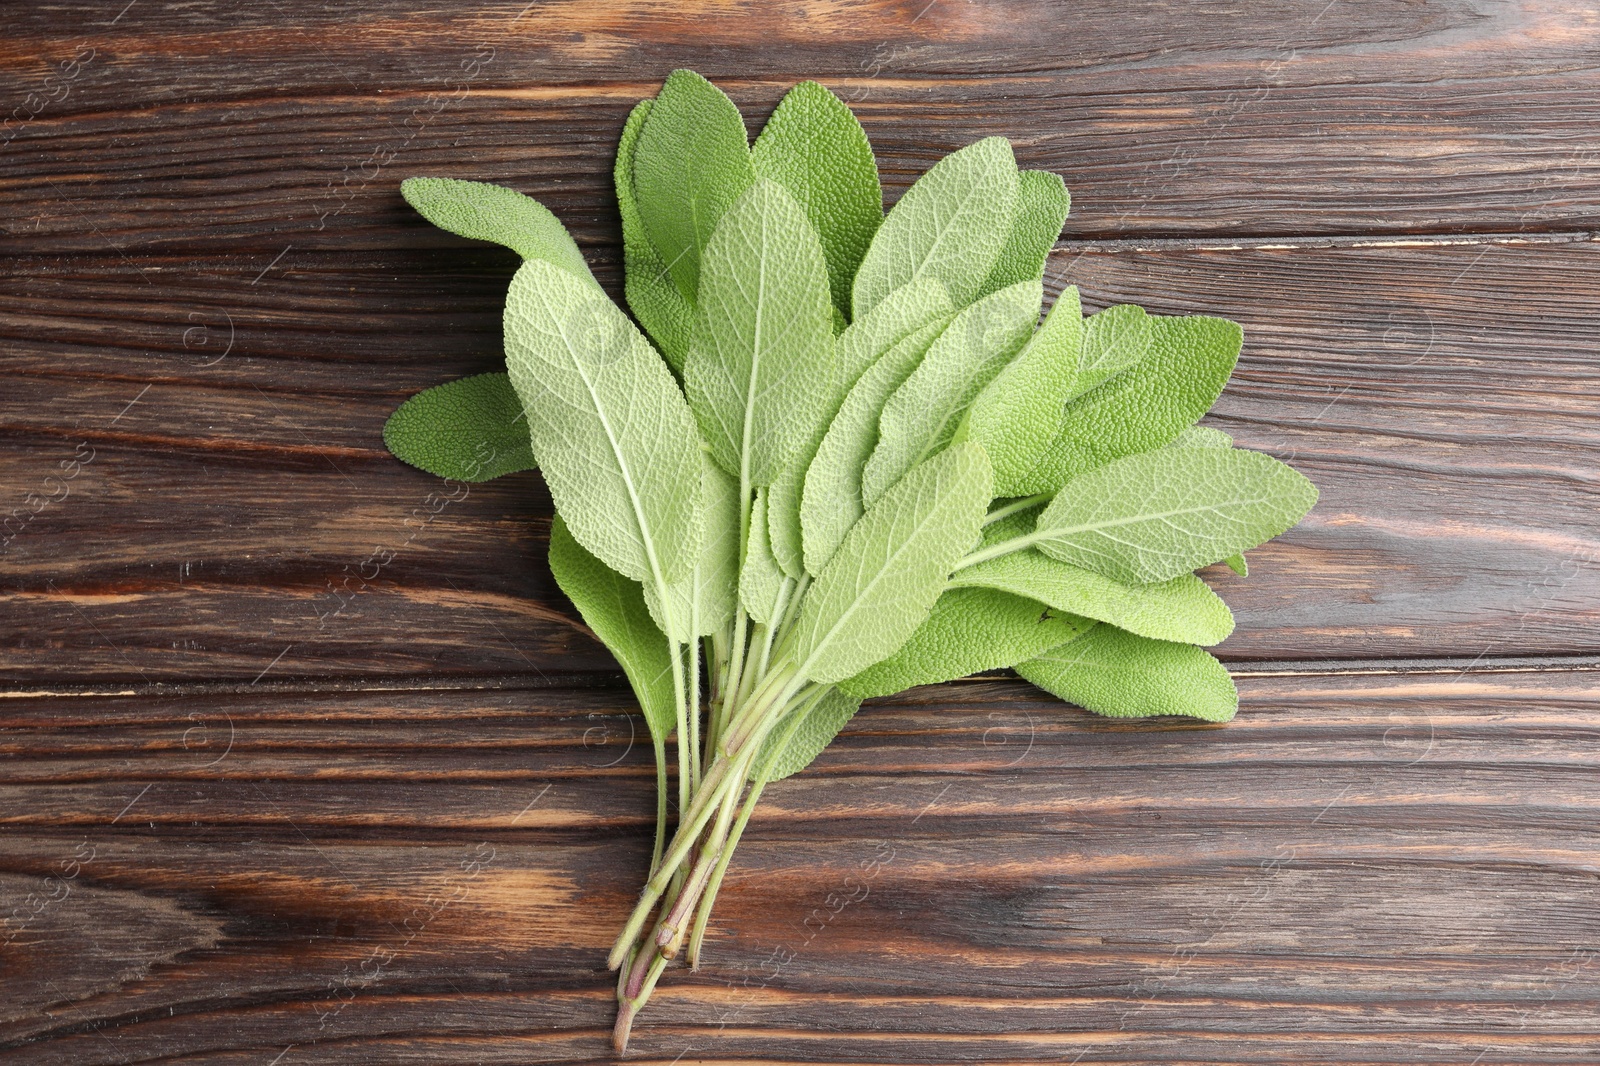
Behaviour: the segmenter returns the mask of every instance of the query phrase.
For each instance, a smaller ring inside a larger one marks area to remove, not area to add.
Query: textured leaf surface
[[[1008,364],[1032,335],[1042,300],[1042,285],[1030,279],[996,292],[963,309],[935,341],[917,367],[887,401],[879,418],[878,441],[862,473],[862,497],[868,507],[913,466],[952,440],[971,402]]]
[[[1112,717],[1140,717],[1160,715],[1183,715],[1219,723],[1233,719],[1238,707],[1238,695],[1227,669],[1206,651],[1191,645],[1151,640],[1101,624],[1077,640],[1016,666],[1018,674],[1056,696],[1101,715]]]
[[[676,702],[671,676],[673,652],[665,635],[652,623],[645,607],[640,584],[616,573],[580,545],[559,516],[552,521],[548,563],[558,585],[576,607],[587,625],[612,653],[622,667],[639,702],[652,736],[662,741],[673,732],[676,724]]]
[[[786,573],[797,578],[804,572],[803,531],[800,513],[805,477],[827,432],[847,396],[863,374],[899,341],[933,323],[944,324],[954,309],[942,284],[928,278],[902,287],[837,336],[835,347],[836,383],[833,399],[795,459],[772,485],[768,497],[769,530],[773,552]]]
[[[1025,170],[1020,172],[1015,207],[1007,238],[979,291],[980,296],[1022,281],[1042,278],[1045,261],[1059,236],[1070,209],[1070,197],[1061,176],[1047,171]]]
[[[1294,525],[1314,504],[1318,492],[1308,479],[1281,462],[1261,453],[1217,448],[1162,449],[1124,458],[1070,481],[1040,515],[1034,539],[1041,552],[1127,583],[1160,582],[1265,542]]]
[[[696,300],[701,254],[722,216],[754,181],[747,132],[737,107],[721,90],[693,71],[677,70],[670,74],[646,118],[634,153],[633,178],[637,206],[646,232],[682,295],[692,302]]]
[[[832,741],[858,710],[861,701],[835,688],[829,688],[795,723],[791,734],[784,724],[769,734],[757,756],[755,768],[758,773],[764,769],[768,781],[780,780],[807,768]]]
[[[1166,446],[1171,447],[1204,447],[1227,448],[1232,447],[1233,439],[1223,431],[1205,425],[1195,425],[1187,428]]]
[[[522,407],[506,373],[479,374],[422,391],[401,404],[387,420],[383,433],[385,444],[397,458],[438,476],[471,482],[487,481],[501,475],[536,468]]]
[[[834,385],[833,335],[826,264],[815,234],[798,203],[776,183],[760,179],[728,211],[704,252],[697,317],[684,373],[685,389],[713,456],[722,467],[747,485],[768,485],[779,476],[813,434],[831,404]]]
[[[893,344],[860,378],[842,403],[806,472],[801,507],[804,560],[807,572],[818,574],[863,513],[861,471],[877,442],[878,420],[887,398],[912,372],[949,321],[943,315]]]
[[[636,201],[633,182],[633,165],[638,138],[654,101],[647,99],[639,102],[628,117],[621,136],[613,174],[624,242],[625,294],[630,309],[675,371],[680,373],[687,354],[694,313],[693,305],[678,289],[661,257],[648,237]]]
[[[675,641],[682,644],[718,631],[733,618],[737,604],[741,511],[736,482],[702,453],[701,489],[703,533],[700,553],[689,574],[668,585],[663,599],[651,584],[644,587],[644,597],[654,622]]]
[[[1134,305],[1113,305],[1089,317],[1085,323],[1080,371],[1074,394],[1081,395],[1117,376],[1143,360],[1149,351],[1152,333],[1152,319],[1141,307]]]
[[[746,554],[739,574],[738,589],[739,600],[752,620],[766,625],[775,619],[781,587],[786,576],[771,552],[768,536],[768,525],[766,517],[766,492],[758,491],[751,506],[749,535],[746,544]]]
[[[796,85],[779,103],[750,151],[756,175],[777,181],[797,199],[819,236],[828,266],[831,293],[836,309],[849,313],[851,288],[860,261],[883,219],[882,193],[874,156],[864,129],[843,101],[817,82],[807,81]]]
[[[1010,232],[1010,224],[1017,193],[1018,173],[1010,144],[1002,137],[983,139],[943,158],[916,181],[888,214],[863,259],[853,287],[854,316],[864,315],[896,289],[923,276],[942,281],[957,306],[964,306],[976,298]]]
[[[1061,421],[1063,407],[1077,379],[1084,324],[1078,290],[1071,285],[1061,293],[1042,324],[1016,358],[1002,370],[971,405],[968,416],[968,437],[984,447],[994,469],[997,496],[1022,495],[1028,473],[1049,445]]]
[[[977,445],[959,443],[915,468],[858,521],[809,589],[796,626],[793,655],[801,676],[820,682],[838,682],[893,654],[921,624],[943,590],[951,568],[978,536],[993,484],[987,460]]]
[[[928,618],[891,657],[838,684],[842,690],[863,699],[894,694],[916,686],[954,680],[982,671],[1009,667],[1070,641],[1094,624],[1091,620],[1055,613],[1036,600],[991,588],[953,588],[939,596]]]
[[[526,413],[532,447],[555,503],[576,540],[612,568],[633,579],[672,582],[687,574],[700,548],[700,443],[690,410],[669,370],[633,323],[602,292],[539,260],[528,260],[512,279],[505,306],[504,331],[509,374]]]
[[[1242,344],[1242,330],[1230,321],[1202,316],[1152,319],[1150,352],[1137,365],[1069,404],[1055,438],[1025,482],[1026,494],[1054,491],[1075,476],[1123,456],[1160,448],[1198,420],[1216,400],[1233,369]]]
[[[416,177],[402,181],[401,194],[413,208],[438,227],[461,236],[498,243],[517,252],[525,259],[541,259],[598,287],[583,256],[561,222],[539,202],[513,189],[487,183],[453,179]]]

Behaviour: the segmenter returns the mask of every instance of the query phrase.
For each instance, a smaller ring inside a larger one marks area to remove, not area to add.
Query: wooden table
[[[606,653],[577,629],[543,562],[551,504],[537,474],[506,478],[455,497],[382,449],[383,419],[410,392],[499,363],[499,307],[514,257],[431,229],[397,195],[400,178],[421,173],[501,181],[540,198],[568,223],[613,293],[620,280],[610,161],[626,110],[678,65],[717,79],[758,124],[789,84],[815,76],[853,102],[878,150],[891,200],[939,155],[991,133],[1011,136],[1022,164],[1062,172],[1076,203],[1047,282],[1079,284],[1088,302],[1230,316],[1246,326],[1246,353],[1212,423],[1312,475],[1323,500],[1301,528],[1253,555],[1250,578],[1209,573],[1240,618],[1222,653],[1238,674],[1244,708],[1228,727],[1098,721],[1010,678],[945,685],[870,704],[809,773],[769,789],[729,879],[702,972],[670,974],[635,1034],[638,1062],[1591,1063],[1600,1061],[1600,765],[1600,339],[1600,26],[1591,5],[1556,2],[1052,3],[1041,0],[815,0],[805,3],[310,4],[89,3],[8,6],[0,52],[0,486],[10,537],[1,556],[0,1061],[7,1063],[500,1063],[604,1061],[614,1001],[602,953],[631,900],[648,853],[652,782],[642,727]]]

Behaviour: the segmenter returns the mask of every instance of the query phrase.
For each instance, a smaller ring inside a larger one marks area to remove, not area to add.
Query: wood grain
[[[1075,204],[1046,281],[1081,286],[1087,304],[1226,315],[1246,326],[1245,357],[1210,422],[1310,473],[1324,494],[1306,524],[1252,556],[1250,578],[1208,572],[1241,623],[1219,652],[1239,675],[1243,711],[1230,726],[1097,720],[1014,680],[978,679],[871,702],[811,770],[768,790],[726,885],[701,973],[672,972],[636,1030],[633,1062],[1592,1064],[1600,1053],[1600,925],[1597,920],[1600,700],[1600,427],[1599,92],[1591,5],[1452,0],[1064,4],[1058,0],[496,1],[466,9],[408,3],[206,5],[12,5],[0,43],[0,1000],[0,1059],[9,1064],[607,1063],[613,996],[600,962],[648,859],[654,787],[642,730],[610,658],[572,620],[543,563],[551,503],[536,473],[460,490],[393,461],[380,446],[382,420],[412,391],[499,364],[499,309],[514,257],[428,228],[396,195],[413,172],[501,181],[540,197],[568,223],[608,289],[621,288],[609,159],[626,110],[680,65],[716,78],[757,128],[788,86],[814,76],[849,98],[874,140],[891,202],[936,157],[983,135],[1011,136],[1022,164],[1062,172]]]
[[[1600,671],[1583,670],[1288,672],[1265,666],[1240,669],[1246,711],[1229,727],[1166,728],[1093,719],[1016,682],[951,685],[872,704],[809,772],[770,789],[730,879],[703,972],[674,972],[637,1035],[639,1060],[667,1062],[688,1047],[712,1061],[805,1061],[846,1048],[855,1061],[1025,1061],[1071,1054],[1111,1062],[1465,1061],[1485,1049],[1509,1062],[1579,1062],[1595,1044],[1594,826],[1600,795],[1587,743],[1600,728]],[[0,712],[10,770],[0,889],[9,912],[77,850],[81,861],[60,901],[10,925],[13,981],[0,1036],[10,1062],[266,1061],[290,1044],[312,1061],[480,1056],[486,1061],[589,1062],[604,1056],[611,990],[599,962],[647,856],[651,799],[647,747],[628,745],[627,699],[616,690],[298,694],[263,683],[247,693],[3,701]]]

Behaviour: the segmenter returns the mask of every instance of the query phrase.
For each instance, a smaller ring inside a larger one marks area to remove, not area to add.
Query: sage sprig
[[[624,240],[628,316],[599,287],[572,238],[548,210],[511,189],[460,180],[408,178],[402,193],[442,229],[506,245],[524,259],[508,290],[503,328],[507,371],[444,384],[407,400],[387,423],[385,441],[397,457],[444,476],[480,480],[538,466],[557,506],[548,555],[557,582],[627,674],[651,734],[658,786],[656,841],[646,883],[607,960],[618,975],[617,1049],[667,966],[681,954],[697,967],[709,915],[736,845],[766,785],[805,768],[867,699],[1003,667],[1102,716],[1186,715],[1218,723],[1234,716],[1238,696],[1225,668],[1205,650],[1233,631],[1232,613],[1195,571],[1219,562],[1245,573],[1244,552],[1290,528],[1314,505],[1317,490],[1295,470],[1197,423],[1221,393],[1242,348],[1240,327],[1215,317],[1161,317],[1124,304],[1084,317],[1076,288],[1065,288],[1043,317],[1043,268],[1070,206],[1059,176],[1019,169],[1005,138],[982,139],[934,164],[885,216],[872,147],[848,107],[810,81],[787,94],[752,147],[736,105],[701,76],[680,70],[627,118],[614,172]]]

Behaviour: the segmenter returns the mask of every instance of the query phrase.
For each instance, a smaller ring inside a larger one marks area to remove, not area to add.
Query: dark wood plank
[[[940,154],[987,134],[1012,136],[1026,165],[1062,171],[1076,199],[1073,236],[1589,230],[1600,216],[1594,27],[1582,5],[1515,5],[1475,0],[1345,3],[1083,5],[1047,0],[846,0],[784,5],[537,3],[510,0],[465,13],[401,3],[308,10],[271,5],[221,16],[142,2],[113,19],[115,5],[19,13],[0,49],[0,164],[7,209],[0,221],[0,252],[243,249],[269,258],[283,249],[405,247],[439,242],[395,195],[399,178],[417,172],[505,181],[546,200],[591,247],[612,239],[609,163],[626,109],[677,66],[692,66],[724,83],[757,123],[795,80],[818,76],[854,102],[888,173],[892,196]]]
[[[1600,1037],[1592,1005],[1600,991],[1592,897],[1600,790],[1588,744],[1600,729],[1600,671],[1589,669],[1303,671],[1263,664],[1241,669],[1244,712],[1228,727],[1096,720],[1016,682],[940,686],[869,705],[810,771],[770,789],[730,877],[702,973],[673,972],[636,1035],[638,1060],[922,1062],[1466,1062],[1583,1063]],[[265,1062],[294,1044],[283,1061],[602,1061],[611,996],[600,958],[648,856],[651,775],[622,692],[457,691],[308,692],[266,681],[238,692],[0,700],[0,736],[8,766],[0,860],[8,998],[0,1016],[0,1050],[14,1063]]]
[[[536,474],[455,490],[386,456],[379,436],[384,417],[411,390],[498,364],[498,305],[512,264],[485,253],[414,252],[352,259],[310,255],[252,285],[263,265],[228,259],[142,261],[161,283],[147,285],[120,259],[22,261],[0,269],[8,392],[0,401],[0,487],[9,508],[67,491],[29,520],[6,548],[1,675],[13,682],[257,677],[507,674],[551,677],[611,669],[605,653],[574,632],[542,562],[549,501]],[[1051,264],[1051,283],[1078,282],[1093,306],[1132,299],[1164,313],[1211,312],[1241,320],[1249,338],[1241,366],[1212,419],[1243,443],[1294,461],[1322,486],[1322,501],[1303,526],[1254,555],[1252,576],[1207,575],[1238,610],[1239,630],[1221,650],[1225,657],[1303,659],[1596,653],[1600,586],[1593,506],[1600,459],[1600,351],[1590,325],[1600,313],[1600,263],[1593,243],[1379,248],[1063,248]],[[95,456],[69,484],[45,481],[86,448]]]

